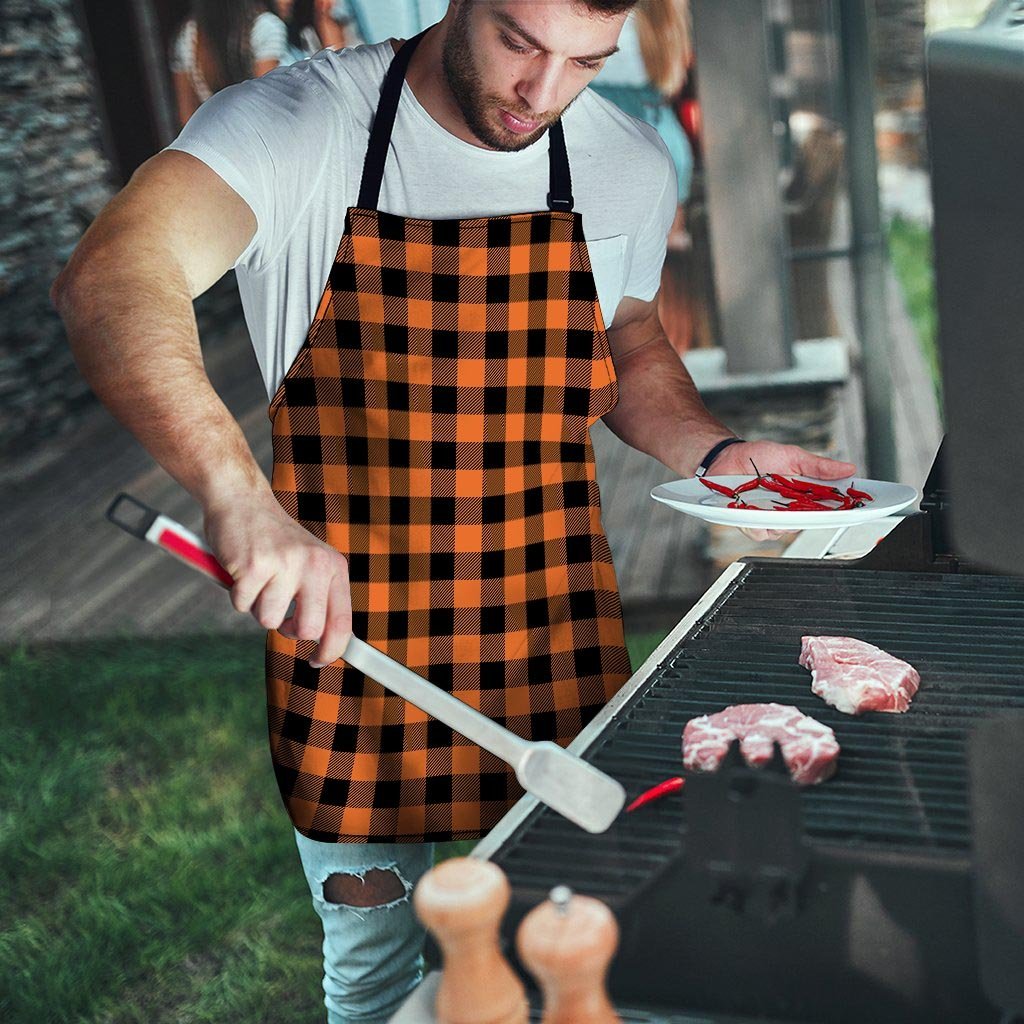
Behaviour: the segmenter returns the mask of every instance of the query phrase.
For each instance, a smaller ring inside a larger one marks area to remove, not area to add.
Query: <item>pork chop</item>
[[[818,783],[830,777],[835,771],[840,748],[832,730],[794,707],[775,703],[733,705],[715,714],[701,716],[688,722],[683,731],[683,764],[687,769],[695,771],[715,771],[734,739],[739,739],[741,752],[749,766],[760,767],[770,762],[773,752],[773,743],[777,740],[791,777],[797,784],[806,785]]]
[[[799,664],[812,672],[811,690],[842,713],[856,715],[868,711],[899,713],[906,711],[919,686],[920,676],[911,665],[866,642],[847,637],[819,636],[803,636]]]

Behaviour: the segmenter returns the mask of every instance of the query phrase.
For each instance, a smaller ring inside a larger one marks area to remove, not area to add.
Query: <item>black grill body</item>
[[[705,614],[691,626],[580,753],[624,784],[631,797],[681,769],[681,733],[686,720],[737,703],[774,701],[794,705],[834,729],[842,748],[837,776],[817,786],[797,789],[782,772],[753,771],[738,763],[721,769],[721,779],[691,776],[683,793],[622,816],[605,835],[589,836],[546,809],[535,809],[490,857],[509,875],[515,896],[503,930],[510,940],[522,916],[558,883],[605,900],[618,916],[623,937],[610,979],[616,1001],[702,1015],[706,1021],[742,1017],[796,1021],[987,1022],[1001,1019],[980,988],[971,896],[971,834],[965,741],[973,723],[1011,708],[1024,709],[1024,580],[969,573],[889,571],[816,562],[777,560],[744,563]],[[797,664],[801,635],[853,635],[914,664],[922,676],[921,688],[907,714],[841,715],[810,692],[809,673]]]

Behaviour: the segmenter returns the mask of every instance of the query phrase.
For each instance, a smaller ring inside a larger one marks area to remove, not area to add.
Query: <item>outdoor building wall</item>
[[[0,300],[0,459],[21,454],[44,438],[69,430],[92,400],[90,391],[75,366],[59,319],[50,304],[47,290],[84,230],[113,192],[110,167],[103,151],[98,104],[84,56],[84,40],[72,13],[72,0],[4,0],[0,5]]]
[[[924,127],[924,55],[926,20],[926,0],[875,0],[875,26],[874,40],[877,145],[881,162],[922,168],[927,166],[926,141]]]
[[[926,14],[926,0],[875,0],[876,31],[874,41],[875,53],[877,103],[879,109],[895,109],[919,107],[923,100],[924,41]]]

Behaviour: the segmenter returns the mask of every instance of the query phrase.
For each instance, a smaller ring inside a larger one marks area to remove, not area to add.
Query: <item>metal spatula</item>
[[[513,767],[520,783],[530,794],[590,833],[605,832],[625,804],[625,790],[617,781],[550,741],[526,741],[353,635],[343,654],[344,661]],[[126,494],[119,495],[108,509],[107,518],[128,532],[159,547],[229,589],[234,582],[203,540],[184,527]]]

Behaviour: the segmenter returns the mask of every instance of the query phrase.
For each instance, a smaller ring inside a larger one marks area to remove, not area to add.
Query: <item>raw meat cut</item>
[[[831,729],[799,711],[796,707],[774,703],[733,705],[715,714],[701,716],[688,722],[683,731],[683,763],[687,769],[697,771],[715,771],[734,739],[739,739],[741,752],[750,767],[761,767],[769,762],[773,753],[773,742],[778,741],[791,778],[800,785],[816,784],[828,778],[835,772],[840,747]]]
[[[799,664],[812,672],[811,691],[841,712],[854,715],[869,711],[900,713],[906,711],[919,686],[920,676],[912,666],[865,642],[847,637],[821,636],[803,636]]]

